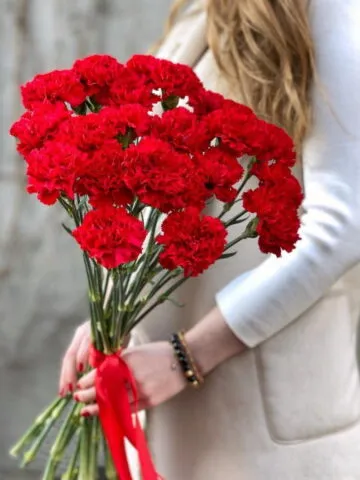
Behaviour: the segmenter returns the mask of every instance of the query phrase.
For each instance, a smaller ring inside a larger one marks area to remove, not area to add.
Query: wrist
[[[185,338],[189,348],[200,371],[203,375],[207,375],[219,365],[228,359],[244,351],[246,347],[235,335],[227,325],[219,309],[215,307],[203,320],[186,333]]]

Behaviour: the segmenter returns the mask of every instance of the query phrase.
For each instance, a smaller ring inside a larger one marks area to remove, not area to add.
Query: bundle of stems
[[[92,337],[92,341],[96,349],[107,354],[118,352],[134,327],[159,305],[171,298],[172,293],[186,281],[181,267],[171,271],[162,268],[158,261],[162,247],[155,242],[155,237],[161,226],[162,215],[160,211],[146,206],[135,200],[128,210],[132,215],[144,219],[148,234],[143,251],[137,260],[114,269],[106,270],[84,252],[83,257],[87,278]],[[104,461],[106,480],[112,480],[117,478],[111,456],[102,433],[99,418],[80,417],[81,406],[69,395],[64,398],[56,398],[35,420],[31,426],[11,450],[11,455],[22,457],[21,467],[25,467],[33,462],[51,431],[59,424],[57,435],[51,447],[42,480],[53,480],[57,478],[64,480],[96,480],[99,474],[100,456]],[[222,258],[233,256],[236,252],[227,252],[235,245],[243,239],[255,236],[256,219],[250,219],[246,211],[236,208],[237,213],[231,217],[230,212],[235,204],[239,203],[240,195],[250,176],[250,166],[239,188],[237,199],[233,202],[225,205],[219,216],[226,227],[246,222],[243,233],[227,244]],[[77,197],[73,200],[62,196],[59,201],[69,216],[74,229],[81,225],[86,214],[90,208],[86,197]],[[66,231],[72,235],[72,227],[62,224]],[[65,456],[70,459],[67,465],[63,465]],[[60,470],[65,472],[59,477]]]

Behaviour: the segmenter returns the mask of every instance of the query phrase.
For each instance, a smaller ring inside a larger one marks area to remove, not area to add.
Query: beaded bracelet
[[[183,372],[186,379],[194,388],[198,388],[203,382],[204,384],[204,379],[200,373],[192,357],[185,339],[184,332],[180,331],[181,332],[175,333],[171,337],[170,342],[173,346],[174,352]]]

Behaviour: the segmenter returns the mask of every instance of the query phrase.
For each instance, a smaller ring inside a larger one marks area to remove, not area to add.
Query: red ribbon
[[[99,407],[99,416],[103,431],[110,450],[119,479],[124,480],[132,480],[125,447],[125,439],[129,440],[137,451],[143,480],[161,480],[155,469],[150,455],[145,436],[140,423],[137,412],[137,392],[135,382],[128,366],[119,354],[106,355],[92,347],[91,351],[90,362],[93,367],[97,369],[95,382],[97,403]],[[136,414],[132,414],[129,398],[129,389],[133,396]]]

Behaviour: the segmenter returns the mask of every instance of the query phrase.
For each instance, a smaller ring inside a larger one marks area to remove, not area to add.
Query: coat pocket
[[[270,434],[274,441],[281,443],[298,443],[332,434],[348,428],[360,420],[360,399],[359,376],[356,355],[356,324],[352,321],[346,295],[335,294],[325,297],[284,330],[257,348],[256,352],[257,368],[264,409]]]

